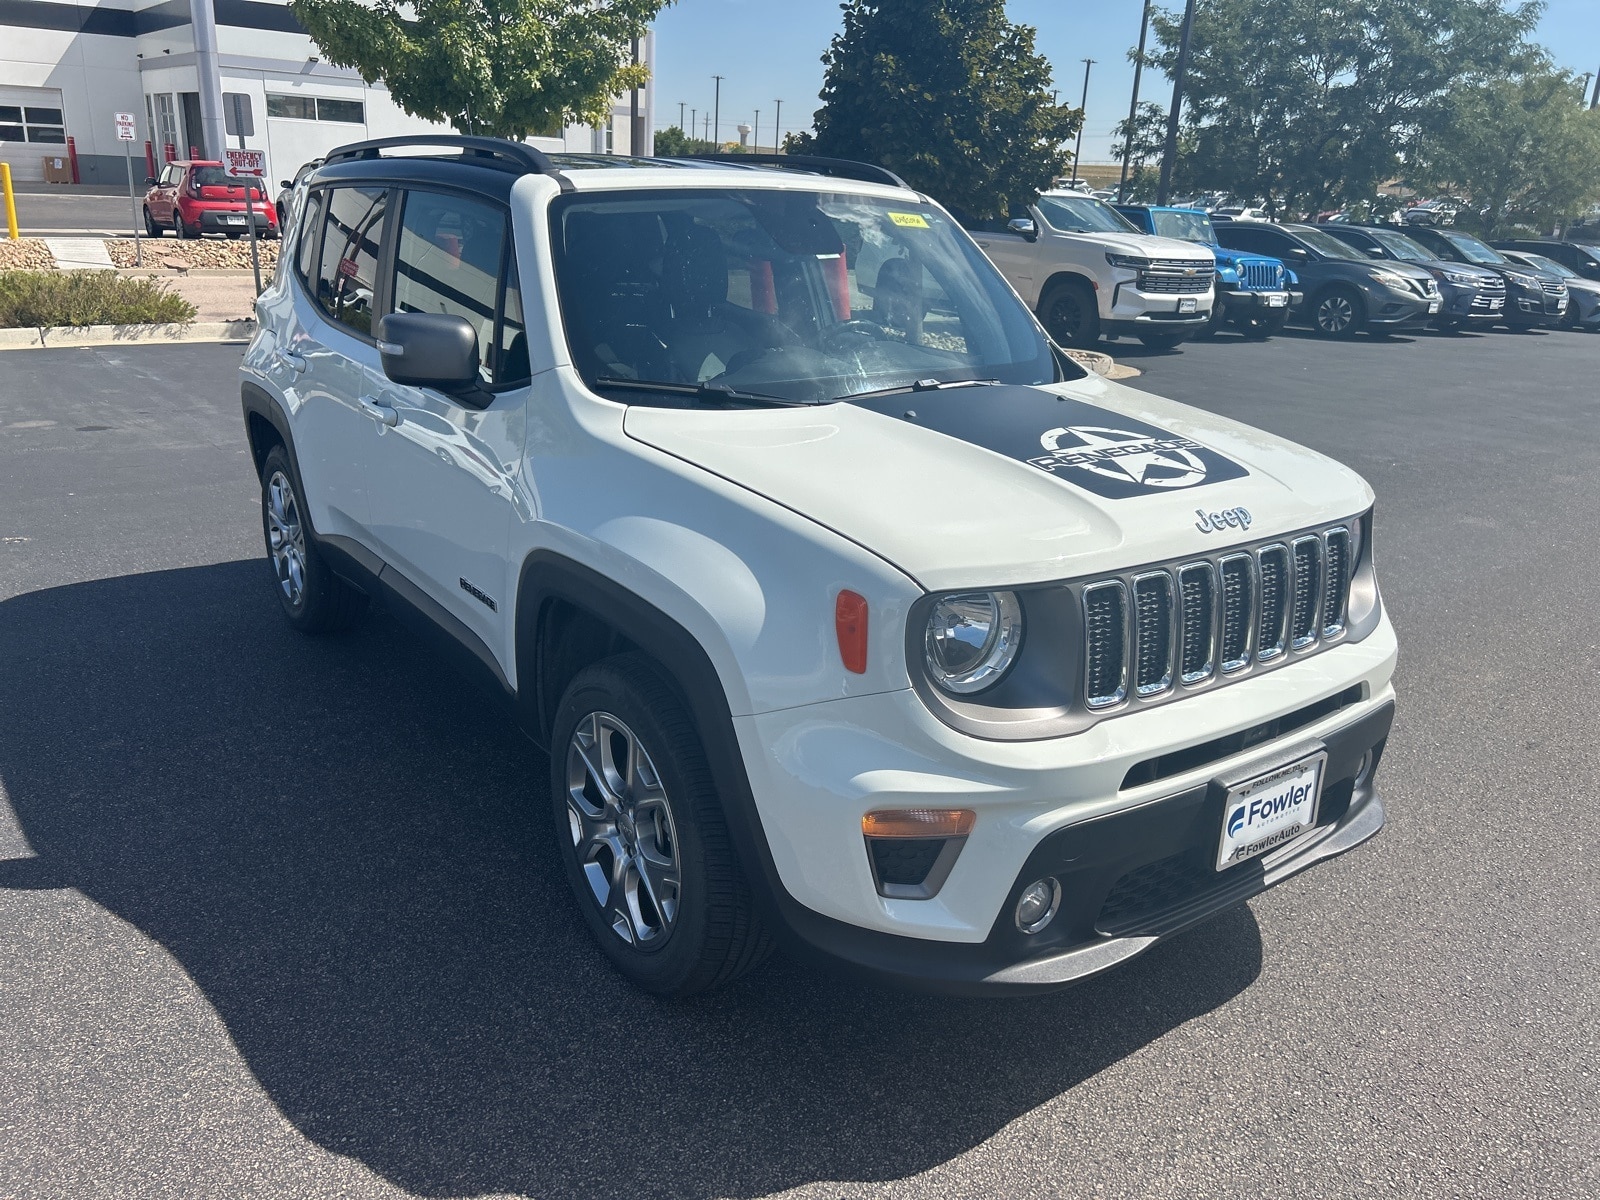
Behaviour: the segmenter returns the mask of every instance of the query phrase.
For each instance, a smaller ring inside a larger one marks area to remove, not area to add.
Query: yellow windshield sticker
[[[888,215],[896,226],[907,228],[929,229],[930,227],[926,219],[921,214],[911,213],[890,212]]]

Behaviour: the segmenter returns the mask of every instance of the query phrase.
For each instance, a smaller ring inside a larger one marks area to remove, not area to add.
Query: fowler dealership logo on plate
[[[1327,754],[1320,752],[1245,783],[1231,791],[1224,807],[1224,825],[1216,866],[1220,870],[1259,855],[1295,839],[1314,825],[1320,791],[1321,775]]]

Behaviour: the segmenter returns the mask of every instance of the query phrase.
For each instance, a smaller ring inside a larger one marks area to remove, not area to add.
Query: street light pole
[[[781,112],[781,106],[783,102],[781,98],[775,100],[776,109],[775,122],[775,153],[782,153]]]
[[[719,75],[714,75],[715,85],[714,112],[715,134],[714,146],[720,144],[720,84],[725,77]]]
[[[1081,150],[1084,127],[1086,123],[1086,112],[1087,96],[1091,67],[1097,61],[1090,58],[1081,59],[1085,65],[1085,71],[1082,98],[1080,106],[1080,126],[1077,137],[1074,155],[1073,172],[1073,181],[1077,183],[1080,179]]]
[[[1125,202],[1131,154],[1131,146],[1137,119],[1143,60],[1145,52],[1152,0],[1144,0],[1142,20],[1135,62],[1134,80],[1127,127],[1125,133],[1124,152],[1118,194],[1118,203]]]
[[[686,130],[688,137],[692,142],[695,137],[699,122],[697,108],[690,108],[690,123]]]
[[[1157,205],[1167,205],[1176,153],[1178,129],[1184,82],[1190,47],[1195,7],[1195,0],[1187,0],[1182,27],[1178,57],[1175,65],[1173,94],[1169,113],[1157,194]]]
[[[677,127],[681,130],[685,129],[684,120],[684,114],[686,106],[685,102],[680,102],[680,120]]]
[[[760,110],[756,108],[753,126],[752,141],[754,149],[758,154],[760,151],[759,122]]]

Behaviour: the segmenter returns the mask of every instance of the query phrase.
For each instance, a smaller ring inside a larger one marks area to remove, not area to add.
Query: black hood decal
[[[1033,387],[998,385],[909,392],[855,401],[858,406],[915,424],[1021,461],[1101,498],[1120,499],[1198,487],[1248,476],[1248,469],[1191,439],[1144,423],[1126,415]]]

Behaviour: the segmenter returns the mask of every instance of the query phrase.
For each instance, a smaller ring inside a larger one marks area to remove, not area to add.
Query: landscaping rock
[[[55,266],[54,260],[43,240],[34,238],[26,238],[13,241],[8,239],[0,240],[0,270],[33,270],[50,269]]]
[[[249,270],[251,266],[250,244],[246,239],[233,240],[206,237],[179,242],[171,238],[145,239],[144,250],[145,265],[166,267],[174,270],[205,269],[228,269]],[[131,237],[106,240],[107,250],[116,266],[122,268],[135,267],[135,246]],[[260,264],[264,274],[273,268],[277,260],[278,241],[260,240],[258,244]]]

